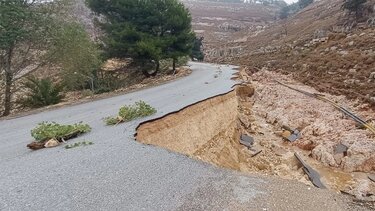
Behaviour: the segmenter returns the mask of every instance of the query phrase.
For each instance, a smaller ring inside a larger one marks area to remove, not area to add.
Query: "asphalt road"
[[[296,210],[338,210],[345,209],[341,196],[301,184],[297,182],[240,173],[219,168],[158,147],[144,145],[134,141],[133,134],[138,123],[147,119],[141,119],[112,127],[104,126],[103,118],[117,113],[120,106],[142,100],[150,104],[158,110],[157,114],[149,118],[154,118],[179,109],[200,100],[229,91],[235,82],[229,79],[235,71],[233,66],[221,66],[221,73],[217,65],[191,63],[193,71],[191,75],[168,84],[115,97],[44,112],[9,120],[0,120],[0,210]],[[43,121],[54,121],[60,123],[74,123],[82,121],[92,126],[92,132],[70,141],[72,143],[84,140],[93,141],[94,145],[66,150],[63,146],[35,151],[27,150],[26,145],[31,141],[30,130]]]

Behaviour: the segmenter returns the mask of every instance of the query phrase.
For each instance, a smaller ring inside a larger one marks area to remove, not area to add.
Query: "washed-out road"
[[[231,79],[235,66],[215,65],[200,63],[190,63],[193,73],[187,77],[159,86],[119,96],[43,112],[13,119],[0,121],[0,210],[175,210],[347,210],[346,200],[337,194],[304,185],[295,181],[291,181],[257,175],[252,175],[219,168],[164,149],[159,147],[144,145],[135,141],[133,136],[136,126],[141,122],[151,118],[155,118],[180,109],[195,102],[229,91],[235,83]],[[92,126],[92,132],[69,141],[71,143],[85,140],[94,142],[94,145],[65,150],[63,146],[35,151],[30,150],[25,146],[32,141],[29,131],[42,121],[52,121],[68,124],[82,121]],[[102,118],[116,114],[120,106],[133,103],[141,99],[157,109],[158,113],[150,117],[110,127],[104,125]]]

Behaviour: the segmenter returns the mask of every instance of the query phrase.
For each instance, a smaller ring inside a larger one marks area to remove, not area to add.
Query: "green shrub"
[[[127,105],[120,108],[119,112],[117,117],[109,117],[105,119],[106,124],[109,125],[114,125],[122,122],[126,122],[139,118],[149,116],[156,113],[156,109],[142,101],[138,101],[133,105]]]
[[[63,96],[61,93],[62,89],[62,86],[56,85],[54,85],[50,79],[38,79],[34,77],[29,77],[23,84],[26,89],[28,89],[28,92],[26,93],[26,97],[20,100],[21,105],[27,107],[35,108],[56,104],[58,103],[62,100]]]
[[[80,123],[72,125],[61,125],[57,123],[53,122],[50,123],[46,122],[41,122],[43,123],[39,123],[37,127],[32,130],[31,131],[31,136],[38,142],[43,142],[50,139],[55,139],[59,141],[66,140],[78,136],[78,135],[84,133],[89,132],[91,131],[91,127],[89,125]]]

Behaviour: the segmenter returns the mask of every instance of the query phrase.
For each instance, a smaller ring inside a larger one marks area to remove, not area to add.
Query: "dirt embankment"
[[[238,103],[234,91],[229,93],[212,98],[201,102],[158,120],[145,123],[140,126],[137,131],[137,135],[136,139],[142,143],[156,145],[212,163],[217,165],[239,170],[238,149],[238,144],[234,140],[238,132],[236,128],[237,120],[237,109]],[[224,142],[220,142],[220,137],[224,138],[229,141]]]
[[[239,86],[232,92],[202,101],[161,118],[141,124],[137,129],[136,139],[142,143],[160,146],[218,166],[245,172],[256,172],[268,175],[274,175],[282,178],[296,180],[311,185],[311,184],[293,153],[298,152],[303,158],[307,162],[321,174],[323,183],[332,190],[339,191],[344,191],[368,200],[374,200],[370,195],[375,193],[375,184],[367,178],[367,173],[374,172],[373,153],[375,145],[374,138],[369,131],[356,128],[355,122],[346,117],[332,106],[324,102],[303,95],[274,82],[274,78],[288,83],[309,92],[316,92],[313,88],[299,84],[286,76],[281,74],[264,70],[252,75],[247,75],[246,71],[242,71],[239,76],[245,83]],[[326,96],[354,111],[363,118],[367,119],[371,117],[371,113],[362,110],[360,106],[352,103],[344,97]],[[286,141],[281,136],[283,125],[300,130],[303,136],[293,143]],[[254,140],[254,144],[250,149],[240,144],[240,137],[244,134],[251,136]],[[349,148],[345,154],[336,153],[335,149],[340,143]]]

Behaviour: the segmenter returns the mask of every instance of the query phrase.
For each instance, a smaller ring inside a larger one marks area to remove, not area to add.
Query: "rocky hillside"
[[[363,102],[368,103],[370,107],[375,108],[375,13],[375,0],[369,0],[364,9],[364,17],[358,22],[345,11],[341,10],[342,0],[323,0],[315,2],[288,19],[265,26],[264,30],[258,33],[246,33],[247,39],[237,43],[226,43],[216,46],[216,51],[224,51],[228,52],[209,60],[212,62],[241,64],[248,67],[249,71],[254,72],[263,68],[281,72],[314,87],[320,91],[327,92],[338,95],[342,94],[353,99],[359,99]],[[237,49],[236,52],[230,49]]]
[[[280,6],[276,5],[246,4],[242,3],[217,2],[187,0],[183,0],[183,2],[189,9],[192,15],[192,25],[197,36],[204,36],[204,41],[205,61],[214,61],[218,58],[222,58],[231,55],[239,54],[243,43],[246,42],[250,34],[253,35],[263,31],[268,26],[275,23],[276,18],[281,8]],[[224,44],[226,48],[222,48]]]

